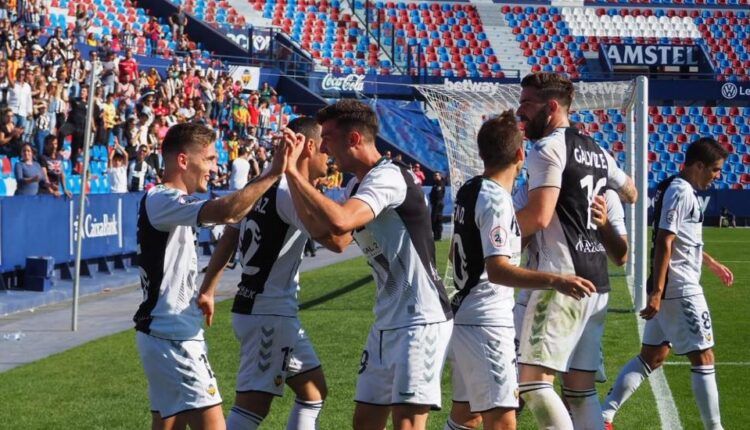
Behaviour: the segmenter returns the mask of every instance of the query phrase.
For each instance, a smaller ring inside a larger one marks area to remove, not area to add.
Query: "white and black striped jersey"
[[[366,202],[376,217],[363,227],[353,232],[353,236],[372,268],[377,288],[376,302],[374,307],[375,319],[374,328],[382,330],[447,321],[453,317],[446,292],[435,266],[435,252],[428,206],[421,188],[414,183],[413,175],[408,167],[383,158],[365,175],[360,183],[354,178],[347,186],[347,196]]]
[[[589,137],[572,127],[556,129],[549,135],[535,142],[528,155],[527,168],[529,175],[529,191],[543,187],[559,187],[560,191],[554,214],[548,227],[535,235],[539,252],[538,270],[566,274],[575,274],[591,281],[600,293],[609,291],[609,280],[607,274],[607,257],[606,252],[597,235],[596,228],[591,219],[590,205],[595,195],[602,195],[607,187],[618,190],[626,183],[627,176],[616,164],[615,160]]]
[[[702,225],[704,217],[701,204],[698,199],[696,190],[684,179],[676,175],[666,179],[659,184],[654,199],[654,205],[652,239],[652,247],[650,255],[651,264],[651,272],[653,273],[654,255],[653,244],[659,231],[663,229],[675,234],[663,296],[668,299],[684,297],[703,293],[700,281],[703,253]],[[652,288],[652,278],[650,276],[647,284],[649,293]]]
[[[198,214],[205,201],[186,194],[180,190],[159,185],[151,189],[141,200],[139,210],[137,234],[138,253],[137,258],[144,297],[134,317],[136,330],[161,338],[175,340],[199,340],[203,338],[202,313],[196,302],[199,291],[197,280],[196,228],[198,224]]]
[[[240,314],[269,315],[296,317],[298,310],[299,268],[308,234],[298,216],[293,204],[286,178],[282,176],[257,202],[240,224],[228,226],[240,229],[240,254],[242,269],[241,279],[231,312]]]
[[[627,230],[624,217],[624,209],[618,194],[611,189],[607,189],[604,196],[607,204],[607,215],[608,221],[615,232],[619,236],[627,236]],[[526,268],[532,270],[536,270],[538,266],[538,253],[536,241],[530,241],[525,250],[527,254]],[[522,186],[515,189],[513,195],[513,204],[516,211],[523,209],[528,202],[528,191],[526,187]]]
[[[457,192],[454,210],[454,232],[452,240],[452,261],[454,273],[454,282],[458,291],[452,299],[454,324],[513,327],[513,288],[491,283],[488,279],[485,264],[487,258],[495,256],[507,256],[512,264],[518,266],[520,262],[521,250],[521,234],[515,215],[511,195],[500,185],[490,179],[477,176],[466,182]]]

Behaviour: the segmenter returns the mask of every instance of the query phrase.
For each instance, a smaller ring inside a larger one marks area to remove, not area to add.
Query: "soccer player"
[[[528,205],[516,214],[523,237],[533,236],[538,250],[538,271],[578,275],[592,282],[598,292],[579,301],[549,289],[537,290],[531,293],[523,323],[520,348],[519,371],[521,397],[541,428],[573,429],[572,421],[562,401],[553,390],[553,381],[557,372],[565,373],[564,387],[579,396],[577,428],[602,428],[601,409],[596,394],[594,377],[599,363],[599,337],[587,333],[601,334],[601,319],[591,317],[599,314],[606,305],[609,282],[607,274],[607,254],[598,236],[591,209],[595,196],[603,194],[605,187],[613,188],[627,202],[634,202],[637,196],[634,184],[607,153],[592,140],[570,125],[568,114],[573,98],[573,84],[566,78],[553,73],[533,73],[523,79],[518,115],[524,123],[524,133],[533,145],[528,154],[527,167],[529,174]]]
[[[288,429],[311,430],[317,428],[317,421],[327,390],[320,362],[298,318],[299,265],[308,235],[295,211],[287,182],[283,175],[261,198],[240,224],[229,225],[219,242],[209,264],[203,288],[214,290],[220,279],[224,268],[239,243],[241,250],[242,276],[232,309],[234,332],[240,343],[240,365],[237,377],[236,399],[227,420],[227,429],[256,429],[268,413],[274,396],[282,396],[285,383],[294,391],[297,397],[287,424]],[[300,117],[289,123],[288,127],[292,132],[303,134],[305,147],[297,162],[297,169],[310,183],[326,174],[328,156],[320,151],[320,127],[313,117]]]
[[[485,429],[516,429],[515,410],[518,406],[512,309],[513,305],[513,287],[525,288],[548,287],[579,299],[595,291],[594,285],[582,278],[527,270],[519,267],[521,248],[521,233],[515,218],[511,194],[514,182],[524,163],[523,137],[512,111],[508,111],[484,123],[478,132],[479,155],[484,164],[484,173],[466,182],[457,193],[454,212],[454,231],[451,253],[454,270],[454,279],[458,292],[453,298],[452,304],[455,317],[450,349],[450,354],[453,364],[453,404],[450,417],[445,426],[445,430],[461,430],[477,428],[479,414]]]
[[[137,345],[148,381],[152,416],[152,428],[157,429],[185,428],[186,423],[193,429],[223,429],[225,425],[217,383],[208,361],[202,326],[202,309],[213,308],[213,291],[199,291],[196,280],[198,271],[195,243],[195,228],[200,225],[238,222],[250,209],[256,200],[278,179],[285,169],[286,153],[283,147],[278,149],[272,168],[261,178],[242,190],[215,200],[205,201],[191,195],[195,192],[206,192],[210,174],[216,167],[215,132],[204,126],[190,123],[173,126],[168,132],[162,146],[165,166],[164,183],[151,189],[140,202],[137,236],[139,269],[144,297],[134,317]]]
[[[658,185],[654,203],[650,276],[647,285],[649,294],[647,304],[640,314],[646,321],[640,354],[628,362],[621,371],[603,406],[604,419],[609,429],[617,411],[648,376],[664,362],[673,346],[676,354],[687,356],[692,366],[692,388],[705,429],[722,429],[720,415],[718,390],[716,385],[713,350],[714,340],[710,315],[700,282],[702,262],[727,286],[733,284],[733,274],[729,269],[703,251],[702,227],[703,217],[702,207],[697,197],[697,191],[707,189],[720,174],[728,152],[712,138],[702,138],[691,144],[686,153],[685,165],[679,174],[666,179]]]
[[[297,154],[290,154],[287,177],[295,206],[307,230],[315,240],[333,235],[355,240],[371,264],[377,288],[375,308],[375,320],[362,355],[355,395],[354,429],[383,430],[391,413],[394,429],[425,429],[429,408],[441,406],[440,376],[452,328],[452,314],[446,292],[435,267],[435,250],[431,231],[430,214],[420,187],[416,185],[409,167],[381,156],[375,145],[378,128],[377,116],[369,106],[356,100],[344,99],[319,111],[316,119],[322,127],[323,151],[335,157],[343,171],[352,172],[356,177],[346,188],[348,199],[340,204],[329,199],[315,189],[292,161]]]

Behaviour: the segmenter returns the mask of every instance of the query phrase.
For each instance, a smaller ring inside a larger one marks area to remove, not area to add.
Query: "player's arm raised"
[[[211,257],[198,296],[197,303],[205,315],[207,327],[211,327],[214,311],[214,297],[216,288],[221,278],[225,266],[229,263],[229,259],[233,256],[238,244],[239,234],[239,230],[231,226],[227,226],[218,242],[214,252]]]
[[[271,168],[266,173],[240,190],[217,199],[211,200],[204,204],[199,215],[199,223],[204,224],[216,224],[237,223],[250,211],[257,200],[278,180],[285,170],[287,162],[287,151],[282,143],[275,149]]]
[[[567,275],[563,276],[545,272],[534,271],[518,267],[512,264],[507,256],[492,256],[485,259],[485,266],[488,276],[490,282],[516,288],[538,289],[543,288],[552,288],[563,294],[579,299],[590,295],[596,291],[595,286],[589,281],[583,278],[572,275]]]
[[[664,290],[666,281],[669,264],[671,257],[673,243],[676,237],[675,233],[664,229],[660,229],[657,234],[654,244],[654,266],[652,276],[652,290],[649,294],[646,306],[640,313],[641,317],[648,320],[654,317],[658,312],[660,308],[661,300]]]
[[[601,241],[608,255],[612,262],[618,266],[622,266],[627,262],[628,248],[627,236],[622,236],[616,232],[608,217],[607,199],[603,196],[596,196],[593,201],[591,209],[592,215],[592,221],[597,227]]]
[[[294,150],[289,149],[289,161],[287,165],[286,175],[293,198],[294,203],[306,228],[312,237],[316,239],[320,238],[344,236],[351,242],[350,232],[366,224],[373,219],[375,215],[369,205],[358,199],[348,199],[344,204],[340,204],[330,199],[316,189],[309,182],[296,168],[296,160],[301,152],[300,143],[293,145]],[[298,142],[300,136],[296,138]]]
[[[703,262],[722,282],[726,286],[731,286],[734,280],[734,276],[732,272],[729,268],[722,264],[717,260],[704,251],[703,252]]]

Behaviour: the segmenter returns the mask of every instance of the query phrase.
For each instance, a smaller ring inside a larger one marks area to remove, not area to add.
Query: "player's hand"
[[[290,129],[283,129],[283,139],[287,144],[286,148],[288,160],[286,172],[296,171],[297,163],[307,141],[306,137],[300,133],[295,133]]]
[[[589,280],[573,275],[566,276],[560,276],[553,286],[556,290],[562,294],[567,295],[578,300],[579,300],[596,292],[596,288]]]
[[[725,286],[731,286],[734,280],[734,276],[730,269],[717,261],[713,261],[708,264],[709,269],[720,279]]]
[[[211,327],[213,319],[214,311],[214,298],[213,294],[206,293],[202,293],[198,295],[197,304],[204,314],[206,319],[206,323],[207,327]]]
[[[285,172],[287,165],[288,160],[288,156],[286,148],[287,144],[285,140],[282,139],[274,148],[272,164],[269,173],[274,176],[280,176]]]
[[[607,209],[606,200],[604,196],[596,195],[592,201],[590,210],[591,212],[591,219],[594,224],[598,227],[602,227],[608,222],[607,213]]]
[[[661,299],[661,292],[649,294],[648,300],[645,308],[640,312],[640,316],[644,319],[649,320],[656,316],[660,309]]]

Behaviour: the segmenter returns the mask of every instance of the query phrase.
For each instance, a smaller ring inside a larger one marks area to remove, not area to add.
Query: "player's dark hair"
[[[516,161],[516,154],[523,144],[523,134],[519,129],[513,110],[508,110],[485,122],[481,127],[478,133],[477,139],[479,155],[486,167],[499,168],[507,167]]]
[[[215,132],[211,129],[201,124],[195,123],[181,123],[170,127],[162,143],[162,152],[166,155],[173,155],[186,152],[191,149],[195,149],[213,144],[215,140]]]
[[[337,102],[322,109],[316,114],[316,119],[319,124],[332,120],[336,121],[337,126],[349,131],[354,129],[373,140],[376,138],[379,128],[377,116],[369,105],[353,99],[342,99]]]
[[[539,97],[546,101],[552,99],[556,100],[567,108],[571,106],[574,94],[574,90],[573,83],[566,77],[557,73],[547,72],[536,72],[525,76],[521,82],[521,88],[535,88]]]
[[[689,166],[697,162],[701,162],[705,165],[711,165],[718,161],[727,159],[729,154],[727,150],[713,138],[707,137],[703,137],[693,142],[687,149],[685,157],[685,165]]]
[[[320,127],[316,119],[311,117],[306,117],[303,116],[296,118],[288,123],[287,127],[295,133],[300,133],[304,135],[307,139],[313,139],[320,140]]]

